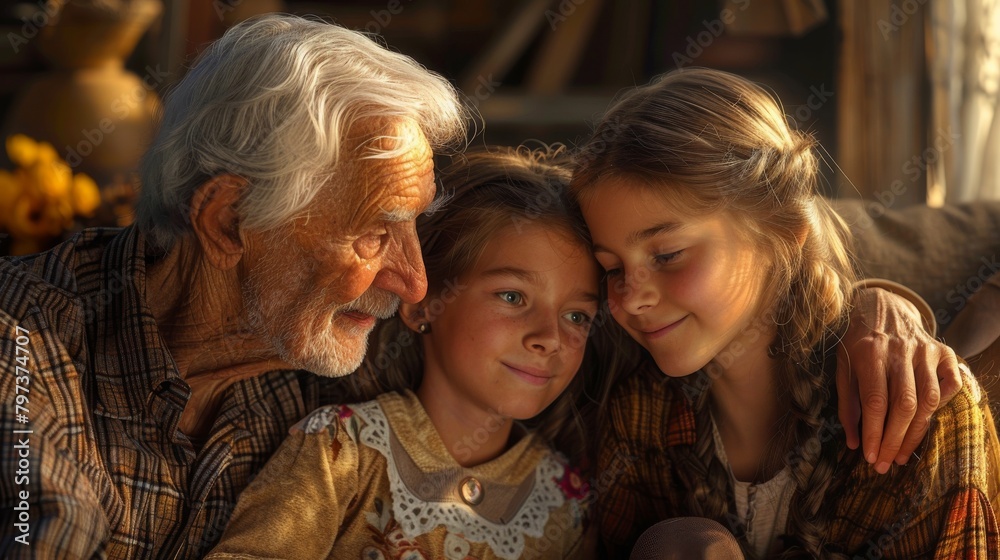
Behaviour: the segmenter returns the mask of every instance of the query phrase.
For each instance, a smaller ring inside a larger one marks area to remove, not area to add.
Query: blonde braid
[[[843,555],[828,549],[824,536],[829,522],[826,509],[821,507],[830,488],[837,468],[841,440],[832,436],[837,434],[836,407],[831,405],[828,376],[822,363],[813,363],[804,368],[786,362],[783,373],[791,398],[792,406],[789,413],[793,419],[792,451],[787,453],[785,462],[796,485],[796,490],[791,500],[785,534],[793,536],[780,558],[847,558]]]
[[[710,380],[709,374],[704,371],[700,371],[690,377],[669,381],[685,383],[684,390],[695,412],[696,439],[693,446],[672,446],[667,452],[687,492],[687,510],[678,514],[709,518],[719,522],[736,536],[745,556],[752,559],[753,555],[746,537],[746,524],[737,518],[734,500],[730,498],[727,489],[730,484],[729,473],[715,451],[715,443],[708,403]]]

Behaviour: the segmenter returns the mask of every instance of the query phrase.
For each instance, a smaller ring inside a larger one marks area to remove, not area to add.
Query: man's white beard
[[[293,300],[279,296],[294,293],[301,283],[286,266],[282,267],[282,274],[264,274],[269,267],[279,267],[278,259],[264,258],[251,272],[242,289],[247,315],[251,328],[270,342],[281,359],[295,367],[310,371],[320,376],[339,377],[352,373],[361,365],[366,353],[371,329],[352,324],[350,320],[339,316],[345,312],[355,311],[373,316],[380,320],[390,318],[398,308],[400,301],[396,294],[372,287],[352,302],[323,308],[325,290],[311,296],[309,304],[298,304]],[[282,285],[262,281],[262,278],[282,278]],[[340,334],[333,324],[334,320],[340,328]],[[319,317],[325,317],[322,323],[318,322]]]

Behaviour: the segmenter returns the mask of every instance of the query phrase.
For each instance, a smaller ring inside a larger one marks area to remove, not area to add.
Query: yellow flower
[[[31,172],[27,169],[22,167],[17,167],[12,174],[13,178],[18,187],[20,193],[42,202],[45,198],[45,194]]]
[[[24,167],[32,165],[38,159],[39,149],[38,143],[34,140],[27,136],[22,134],[15,134],[6,138],[6,148],[9,159],[16,165]]]
[[[38,142],[37,147],[37,157],[36,161],[44,163],[63,162],[53,145],[47,142]]]
[[[31,237],[35,238],[47,236],[49,228],[44,213],[45,208],[43,202],[25,194],[15,201],[12,212],[8,215],[7,228],[14,238]]]
[[[74,218],[79,215],[91,216],[101,204],[101,193],[96,183],[89,176],[82,174],[75,175],[53,146],[46,142],[38,142],[24,135],[19,134],[7,137],[6,146],[9,157],[17,166],[12,172],[0,170],[0,227],[11,234],[11,254],[22,254],[42,249],[63,235],[65,231],[73,226]]]
[[[65,197],[69,194],[73,178],[72,172],[68,165],[61,161],[45,163],[38,161],[26,168],[27,178],[40,191],[48,198],[53,200]]]
[[[77,214],[90,217],[101,203],[101,195],[97,185],[87,174],[79,173],[74,176],[71,193],[72,206]]]

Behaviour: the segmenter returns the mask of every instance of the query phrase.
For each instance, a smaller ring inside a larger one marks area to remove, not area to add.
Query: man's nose
[[[383,261],[383,267],[376,276],[373,284],[377,287],[394,293],[404,302],[414,304],[418,303],[425,298],[427,290],[427,282],[426,273],[415,228],[414,227],[388,249]]]

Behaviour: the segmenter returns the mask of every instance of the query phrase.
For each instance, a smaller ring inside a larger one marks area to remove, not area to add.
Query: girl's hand
[[[838,350],[837,384],[839,416],[844,429],[848,448],[856,449],[859,443],[858,422],[862,420],[862,440],[864,456],[882,474],[888,471],[891,463],[905,464],[926,434],[932,414],[955,395],[962,386],[956,355],[952,349],[933,338],[933,332],[928,333],[916,306],[906,298],[880,288],[864,287],[855,290],[849,327]],[[933,329],[934,324],[931,316],[928,328]]]

